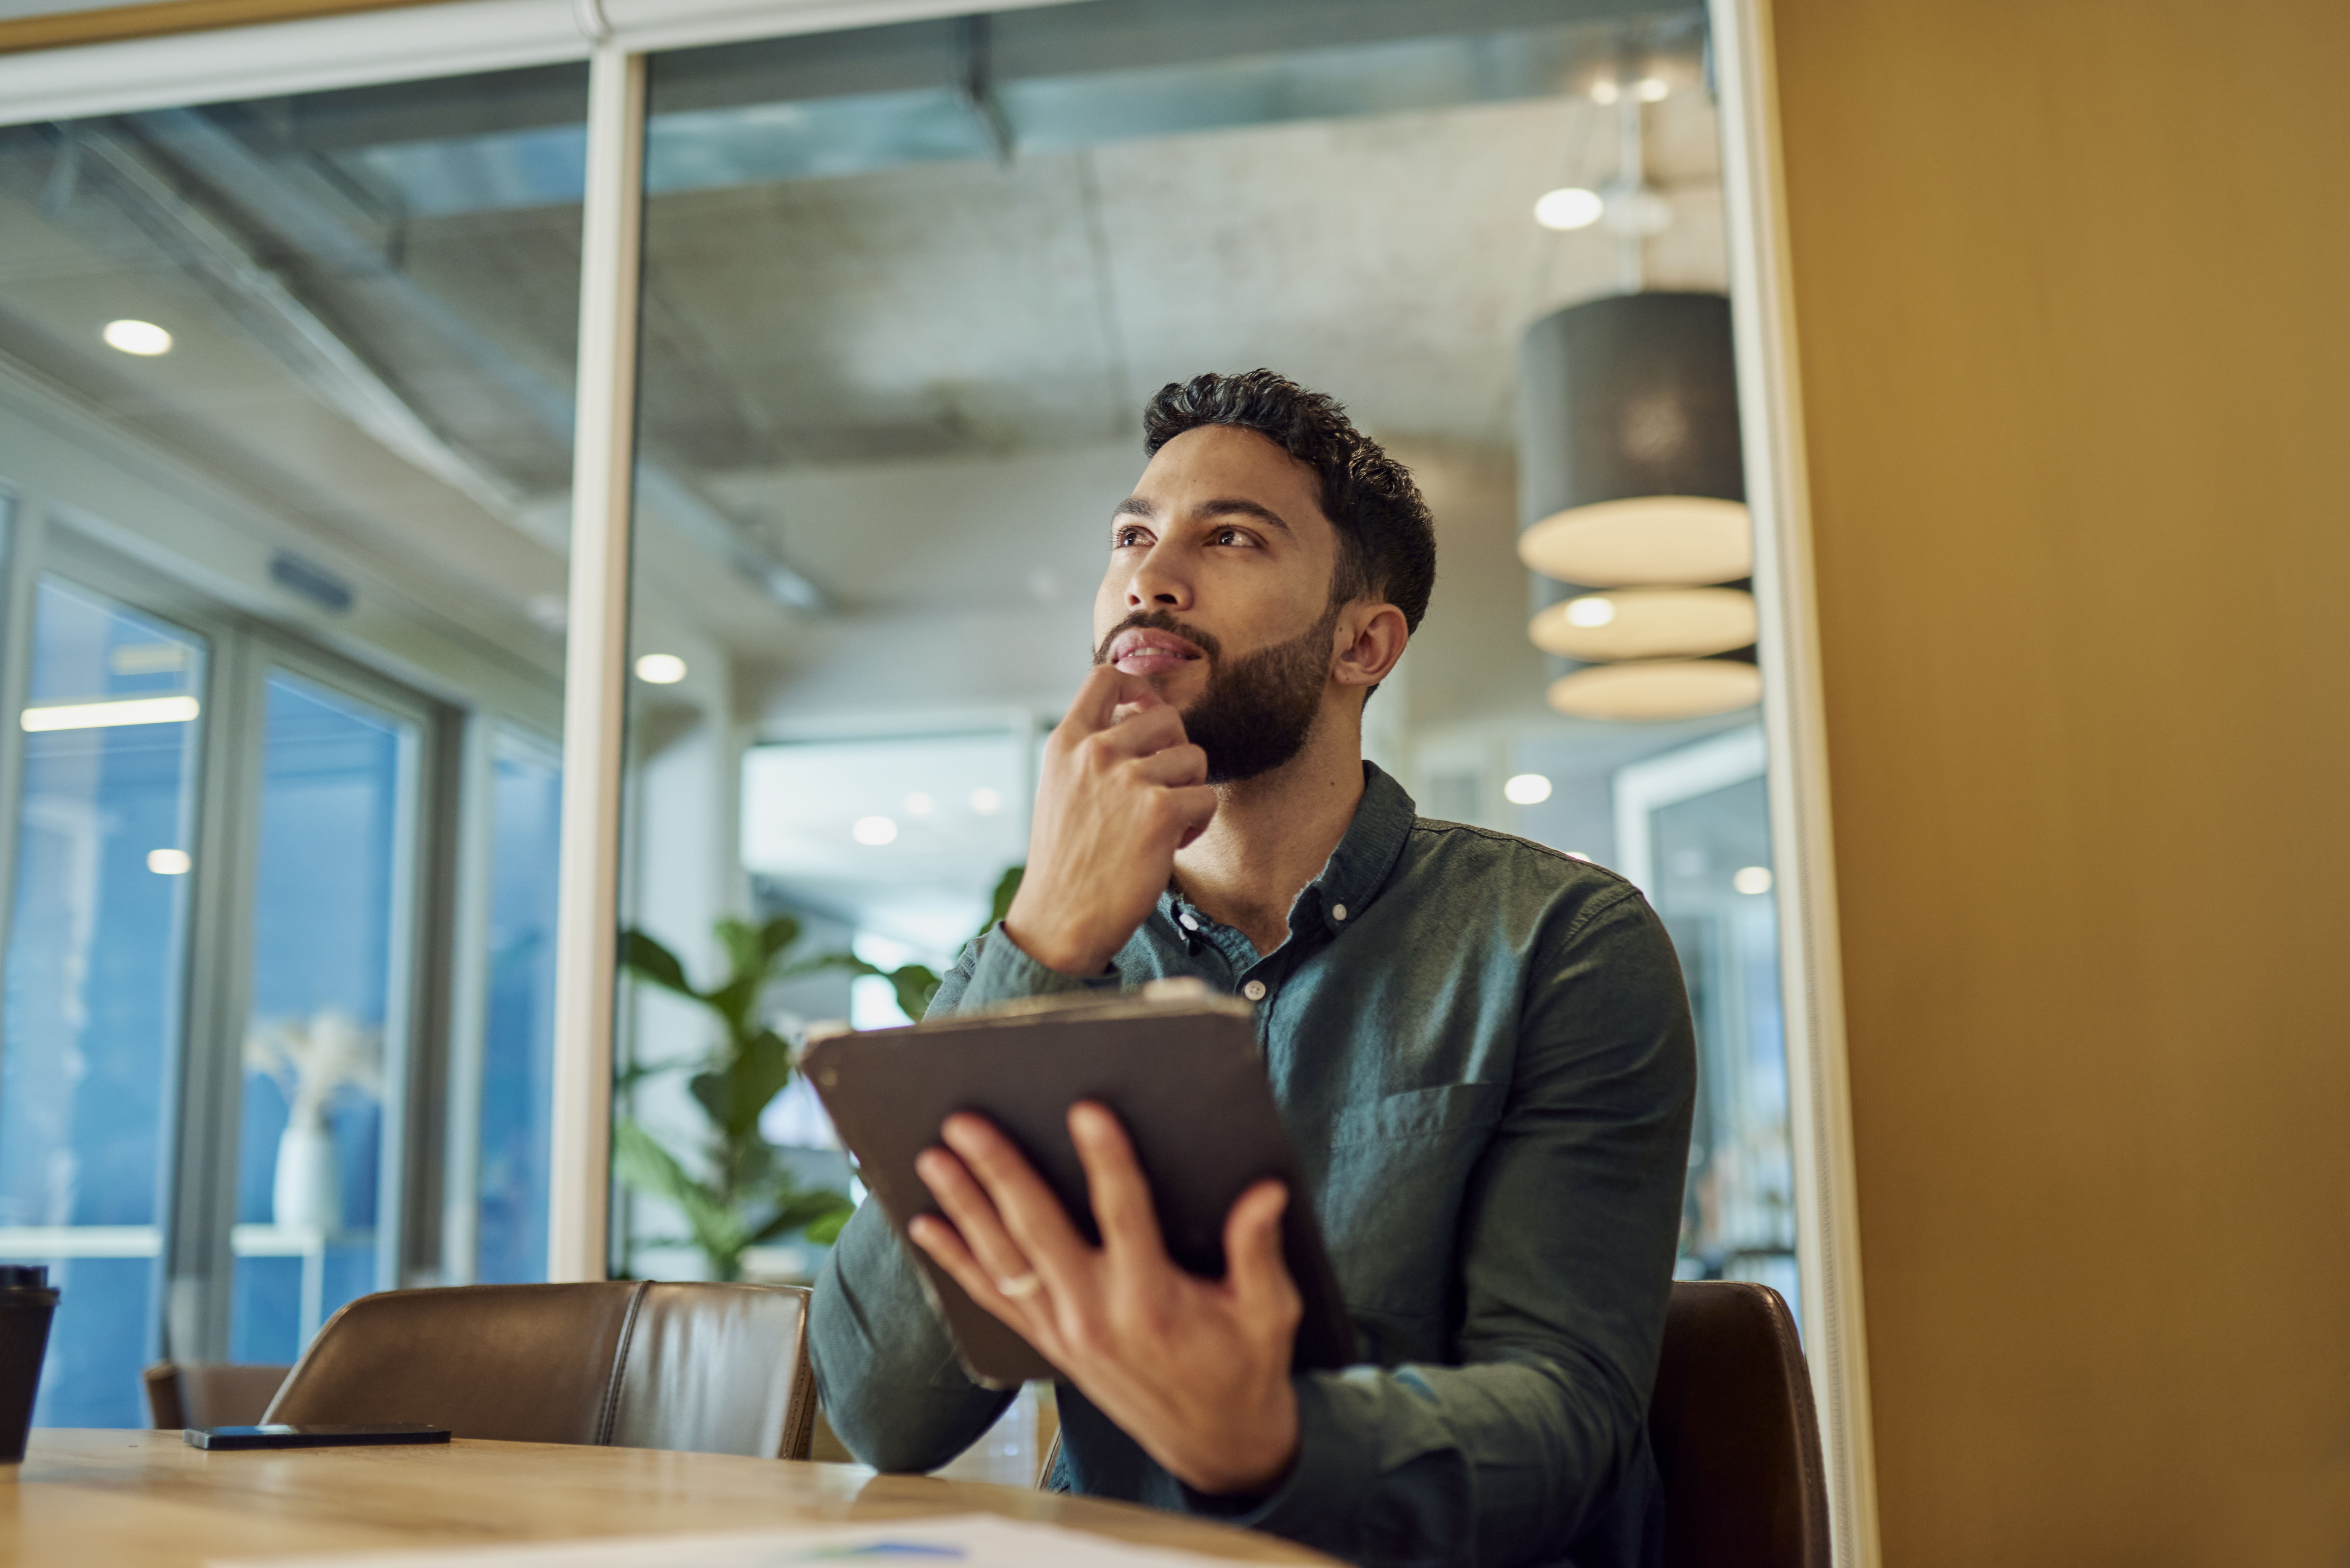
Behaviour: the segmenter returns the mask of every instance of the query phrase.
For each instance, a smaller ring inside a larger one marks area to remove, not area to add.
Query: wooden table
[[[651,1450],[460,1439],[444,1446],[208,1453],[187,1447],[177,1431],[39,1430],[14,1484],[0,1480],[0,1563],[79,1568],[192,1568],[208,1559],[647,1533],[743,1531],[808,1522],[898,1519],[980,1511],[1079,1528],[1138,1543],[1185,1549],[1233,1561],[1328,1563],[1331,1560],[1278,1539],[1123,1504],[1007,1487],[879,1475],[861,1467]]]

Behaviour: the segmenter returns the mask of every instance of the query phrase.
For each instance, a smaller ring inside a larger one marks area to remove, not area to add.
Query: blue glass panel
[[[240,1261],[232,1332],[238,1358],[290,1359],[322,1317],[352,1296],[376,1288],[370,1247],[378,1213],[385,1036],[400,932],[412,732],[404,720],[277,670],[266,679],[251,1008],[245,1042],[237,1211],[241,1225],[276,1228],[259,1246],[289,1248],[311,1233],[328,1249],[322,1293],[306,1308],[295,1260],[247,1257]]]
[[[230,1360],[242,1363],[289,1364],[296,1359],[303,1345],[300,1332],[302,1260],[288,1256],[237,1257],[234,1264]]]
[[[138,1372],[156,1349],[155,1269],[181,1042],[186,919],[205,645],[203,639],[54,577],[38,586],[33,639],[16,882],[0,1023],[0,1255],[48,1262],[66,1294],[42,1389],[39,1420],[78,1425],[141,1424]]]
[[[553,1050],[556,899],[559,843],[560,773],[553,764],[512,753],[499,755],[494,770],[489,976],[484,1042],[476,1278],[484,1282],[528,1282],[546,1278]]]

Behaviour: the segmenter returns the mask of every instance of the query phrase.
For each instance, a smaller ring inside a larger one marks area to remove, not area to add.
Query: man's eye
[[[1252,548],[1256,543],[1254,537],[1244,530],[1238,528],[1219,529],[1212,537],[1212,543],[1221,545],[1234,545]]]
[[[1145,531],[1138,527],[1129,526],[1115,530],[1113,536],[1113,549],[1132,547],[1147,544],[1148,540]]]

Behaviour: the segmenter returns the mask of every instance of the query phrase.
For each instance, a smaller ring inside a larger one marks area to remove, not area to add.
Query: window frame
[[[375,1275],[390,1289],[440,1274],[439,1168],[445,1123],[442,1075],[458,1000],[449,983],[451,920],[455,807],[443,759],[466,717],[374,670],[217,603],[176,577],[134,560],[54,517],[45,517],[36,544],[20,529],[10,575],[53,576],[182,628],[208,642],[198,755],[190,936],[182,961],[182,1027],[166,1097],[174,1105],[161,1154],[168,1200],[159,1214],[165,1313],[151,1329],[150,1348],[186,1360],[228,1360],[233,1313],[243,1083],[242,1043],[249,1023],[266,682],[273,670],[386,712],[411,727],[412,749],[403,762],[390,975],[385,1026],[386,1075],[379,1173]],[[13,880],[0,909],[0,944],[13,912]],[[29,617],[11,622],[11,641],[30,636]],[[9,773],[10,791],[20,789],[21,765]]]

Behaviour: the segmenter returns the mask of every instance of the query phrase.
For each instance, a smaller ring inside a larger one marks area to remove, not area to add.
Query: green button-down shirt
[[[1058,1389],[1065,1443],[1056,1485],[1268,1529],[1360,1564],[1559,1564],[1614,1568],[1657,1560],[1659,1489],[1645,1431],[1680,1214],[1695,1067],[1688,1002],[1670,941],[1637,888],[1608,871],[1498,832],[1419,818],[1400,785],[1366,763],[1366,792],[1348,833],[1290,910],[1288,940],[1269,955],[1170,893],[1097,980],[1076,980],[1040,966],[997,931],[966,948],[934,1006],[962,1011],[1027,995],[1189,975],[1253,1001],[1268,1074],[1296,1147],[1364,1358],[1357,1367],[1296,1376],[1302,1444],[1293,1471],[1271,1496],[1242,1502],[1191,1493],[1066,1383]],[[827,1415],[850,1450],[883,1469],[935,1469],[977,1438],[1011,1397],[971,1383],[882,1215],[860,1210],[846,1228],[817,1283],[811,1322],[814,1359]]]

